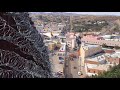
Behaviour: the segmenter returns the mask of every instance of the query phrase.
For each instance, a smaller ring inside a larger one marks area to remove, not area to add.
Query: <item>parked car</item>
[[[63,73],[64,72],[60,71],[55,74],[59,75],[63,75]]]
[[[60,61],[59,64],[64,64],[64,61]]]
[[[77,49],[78,48],[73,48],[73,51],[76,51]]]

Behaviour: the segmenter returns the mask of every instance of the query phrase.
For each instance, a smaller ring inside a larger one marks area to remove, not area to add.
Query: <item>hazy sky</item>
[[[96,15],[115,15],[120,16],[120,12],[66,12],[68,13],[72,13],[83,14]]]
[[[120,12],[65,12],[67,13],[71,13],[82,14],[95,15],[115,15],[120,16]],[[39,12],[33,12],[31,13],[36,13],[37,14]],[[44,12],[47,13],[52,13],[50,12]]]

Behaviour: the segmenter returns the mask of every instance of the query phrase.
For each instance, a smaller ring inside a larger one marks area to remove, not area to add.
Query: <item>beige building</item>
[[[84,71],[87,75],[88,71],[88,66],[86,65],[93,66],[94,67],[100,63],[97,61],[98,62],[94,61],[90,61],[93,59],[87,59],[86,61],[86,57],[87,58],[101,52],[102,51],[102,47],[98,45],[91,45],[82,43],[81,45],[80,52],[79,62],[78,62],[80,67],[79,68],[83,67],[84,69]],[[81,70],[82,69],[79,69],[79,73]],[[96,65],[93,65],[94,63]],[[103,62],[102,60],[101,63]],[[83,71],[82,70],[82,72],[83,72]],[[91,64],[92,64],[92,65],[91,65]]]
[[[55,43],[51,42],[49,43],[48,44],[48,48],[51,52],[52,49],[53,51],[55,47]]]
[[[91,45],[82,43],[81,46],[80,51],[82,64],[84,67],[84,62],[85,60],[84,59],[89,56],[91,56],[102,51],[102,47],[98,45]]]

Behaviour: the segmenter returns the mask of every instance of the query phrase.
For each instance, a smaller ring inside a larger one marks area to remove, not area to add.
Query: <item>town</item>
[[[54,77],[59,78],[83,78],[95,76],[100,74],[101,73],[109,71],[111,68],[120,64],[120,35],[119,31],[116,30],[117,26],[112,26],[106,29],[103,28],[101,31],[90,31],[93,29],[89,29],[89,31],[84,31],[86,28],[85,29],[83,25],[79,30],[83,32],[78,32],[78,28],[74,28],[77,26],[76,23],[77,22],[72,22],[73,18],[73,16],[67,17],[68,18],[67,20],[63,20],[59,22],[54,21],[54,19],[51,21],[47,20],[49,21],[43,22],[42,20],[34,19],[37,17],[32,16],[35,26],[42,37],[46,47],[48,48],[49,55],[49,59],[51,63],[52,69],[52,73]],[[93,22],[87,21],[87,25],[91,25],[92,23],[97,26],[102,24],[104,26],[103,27],[107,25],[107,23],[104,19],[103,21],[97,21]],[[119,24],[120,22],[118,18],[115,22],[119,27]],[[62,19],[58,19],[62,17],[57,17],[57,20],[57,21]],[[69,28],[65,28],[69,26],[71,27]],[[49,15],[44,15],[47,16],[51,16]],[[81,18],[85,18],[84,16]],[[74,30],[72,29],[76,29],[76,31]],[[77,21],[78,23],[80,22],[78,21]],[[72,24],[75,23],[75,25]],[[46,21],[45,17],[44,18]]]
[[[0,78],[120,78],[120,12],[113,12],[115,13],[110,12],[109,14],[107,11],[105,15],[101,12],[92,13],[88,12],[85,14],[81,14],[84,12],[27,12],[0,12]]]

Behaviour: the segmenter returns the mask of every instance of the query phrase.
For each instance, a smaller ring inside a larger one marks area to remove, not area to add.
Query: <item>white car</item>
[[[79,76],[83,74],[82,73],[81,71],[79,72],[78,73]]]

